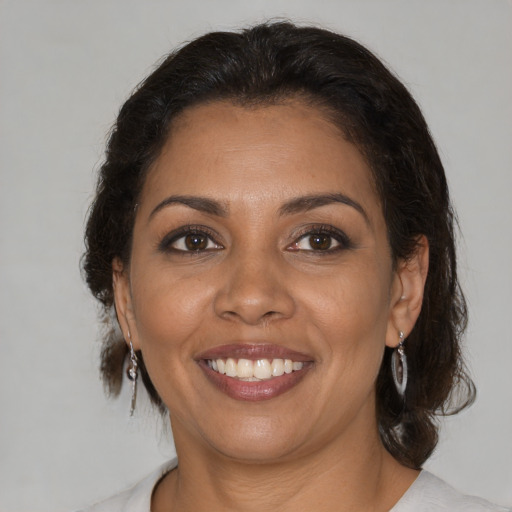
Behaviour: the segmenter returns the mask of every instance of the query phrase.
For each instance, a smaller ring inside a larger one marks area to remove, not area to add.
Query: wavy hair
[[[200,103],[222,100],[248,106],[273,104],[297,96],[322,110],[360,150],[370,164],[375,185],[381,200],[393,261],[406,260],[414,253],[419,235],[425,235],[429,242],[430,258],[422,310],[406,344],[410,373],[405,399],[401,399],[395,390],[390,367],[391,349],[386,350],[376,385],[378,423],[382,442],[393,456],[404,465],[418,469],[434,450],[438,440],[436,415],[457,412],[473,401],[475,390],[462,362],[460,344],[467,317],[466,303],[458,282],[454,233],[456,224],[443,167],[421,111],[407,89],[370,51],[350,38],[323,29],[279,22],[262,24],[237,32],[215,32],[204,35],[168,55],[138,87],[121,108],[108,142],[105,160],[100,170],[95,199],[90,209],[85,234],[86,251],[83,258],[83,269],[88,286],[108,317],[113,307],[112,262],[116,258],[129,263],[135,207],[149,167],[158,156],[168,136],[170,125],[183,110]],[[114,396],[120,389],[127,349],[118,329],[111,329],[105,336],[101,359],[101,373],[107,389]],[[166,410],[145,368],[142,354],[138,353],[143,381],[153,402]]]

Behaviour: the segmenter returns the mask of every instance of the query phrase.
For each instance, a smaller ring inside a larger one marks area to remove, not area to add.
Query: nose
[[[248,325],[258,325],[279,319],[290,318],[295,310],[295,303],[289,289],[289,282],[286,276],[286,271],[268,255],[261,254],[248,257],[233,255],[232,261],[226,261],[223,283],[216,296],[214,303],[215,312],[219,317],[229,320],[241,322]]]

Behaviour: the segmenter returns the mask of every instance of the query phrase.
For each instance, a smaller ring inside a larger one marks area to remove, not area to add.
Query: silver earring
[[[399,331],[400,342],[393,352],[391,359],[391,363],[393,379],[398,393],[402,398],[404,397],[407,384],[408,374],[407,359],[405,354],[404,345],[405,340],[403,331]]]
[[[138,369],[138,363],[131,339],[131,336],[129,336],[130,354],[130,361],[129,365],[127,369],[127,374],[128,378],[132,383],[132,391],[130,411],[130,416],[133,416],[135,408],[136,402],[137,389]]]

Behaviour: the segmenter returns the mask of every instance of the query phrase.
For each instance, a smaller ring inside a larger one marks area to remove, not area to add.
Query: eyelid
[[[295,251],[315,252],[319,254],[322,253],[326,254],[341,250],[352,248],[352,242],[346,233],[338,228],[330,225],[321,224],[319,225],[310,225],[295,233],[293,242],[288,246],[288,250]],[[335,247],[327,249],[323,251],[318,250],[318,251],[302,249],[296,249],[290,248],[295,244],[296,244],[301,240],[308,236],[314,235],[317,234],[323,234],[331,237],[339,243]]]
[[[158,245],[158,250],[162,252],[170,252],[184,254],[194,254],[208,252],[224,248],[222,244],[218,241],[219,235],[209,227],[202,225],[185,225],[187,226],[182,226],[166,234]],[[176,248],[172,246],[175,242],[190,234],[200,234],[205,236],[213,242],[217,247],[213,249],[207,249],[200,251],[189,251]]]

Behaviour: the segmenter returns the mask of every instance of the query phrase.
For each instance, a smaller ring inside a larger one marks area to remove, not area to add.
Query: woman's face
[[[152,381],[170,412],[176,443],[189,443],[238,459],[263,461],[296,456],[341,441],[355,441],[376,431],[375,406],[375,383],[386,344],[398,343],[399,320],[397,315],[402,291],[401,277],[393,271],[384,218],[367,163],[359,152],[321,112],[296,100],[274,106],[247,108],[220,102],[190,108],[174,123],[167,144],[149,172],[137,210],[130,266],[122,270],[115,264],[116,304],[125,333],[129,328],[135,348],[141,350]]]

